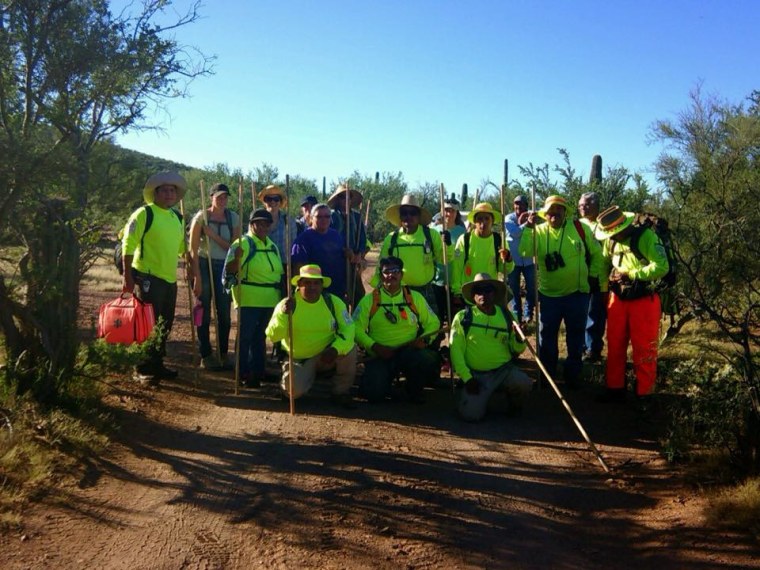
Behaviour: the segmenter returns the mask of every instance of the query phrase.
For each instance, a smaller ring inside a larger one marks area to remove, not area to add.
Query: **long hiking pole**
[[[289,381],[288,383],[290,414],[295,415],[295,403],[293,387],[294,383],[293,379],[295,374],[293,354],[294,347],[293,320],[294,307],[293,311],[288,314],[288,359]],[[286,200],[285,214],[284,218],[285,226],[285,247],[287,252],[286,277],[287,298],[292,299],[291,289],[292,267],[290,260],[290,233],[288,225],[289,219],[288,213],[289,203],[289,175],[286,173],[286,182],[285,186]]]
[[[446,314],[448,330],[450,334],[452,319],[451,310],[450,287],[450,281],[448,261],[447,245],[443,239],[442,248],[442,259],[444,271],[444,289],[446,304]],[[445,198],[444,200],[445,191],[444,184],[441,182],[439,190],[440,213],[443,233],[447,231],[447,222],[445,214]],[[452,391],[455,391],[454,376],[453,367],[449,358],[449,376],[452,386]]]
[[[239,395],[240,378],[241,340],[242,300],[242,265],[239,261],[236,272],[237,308],[236,318],[237,324],[236,343],[234,391],[235,395]],[[243,186],[241,180],[239,184],[238,195],[239,227],[238,236],[238,248],[242,248],[243,238],[242,230],[243,226]]]
[[[188,298],[191,324],[191,339],[193,348],[192,351],[193,377],[195,382],[197,382],[199,361],[200,357],[199,349],[197,344],[193,310],[194,306],[192,284],[190,280],[187,281]],[[185,224],[185,220],[184,201],[180,199],[180,213]]]
[[[504,174],[503,183],[500,188],[501,223],[502,241],[502,247],[507,248],[509,247],[507,243],[507,233],[505,225],[505,196],[508,189],[509,168],[508,159],[504,159]],[[510,291],[509,282],[509,274],[507,273],[505,267],[504,276],[504,280],[506,291]],[[508,300],[506,303],[508,309]]]
[[[205,239],[207,256],[207,261],[211,295],[210,310],[212,319],[214,323],[216,340],[216,352],[217,360],[222,366],[221,355],[221,342],[219,332],[219,323],[216,305],[216,298],[215,285],[213,271],[213,265],[209,235],[205,235]],[[208,213],[206,209],[205,194],[205,184],[203,180],[200,181],[200,188],[202,211],[204,226],[204,232],[208,227]]]
[[[256,208],[256,182],[252,181],[251,184],[251,190],[252,208],[253,212]],[[241,218],[243,214],[241,210]]]
[[[345,191],[346,197],[345,201],[346,231],[346,255],[350,255],[351,249],[350,243],[351,223],[350,193],[348,180],[345,185]],[[352,312],[353,308],[353,290],[349,291],[348,288],[351,283],[351,261],[347,256],[345,261],[346,265],[346,296],[349,312]]]
[[[539,269],[537,254],[537,239],[535,225],[532,229],[533,254],[532,256],[534,269],[533,292],[535,309],[536,337],[536,348],[539,353],[540,351],[540,301],[538,291]],[[536,212],[535,184],[534,182],[531,187],[531,211]],[[542,384],[539,380],[538,387],[540,391],[543,387]]]
[[[355,296],[357,280],[361,275],[361,262],[359,263],[353,263],[353,270],[351,274],[351,289],[354,301],[356,300],[356,296]],[[356,231],[355,250],[358,252],[362,244],[360,244],[361,234],[361,224],[362,220],[361,211],[361,206],[358,213],[358,222]],[[368,219],[369,213],[370,201],[368,198],[365,219]],[[365,229],[365,241],[366,239],[366,221],[364,225]]]
[[[582,436],[596,456],[606,473],[611,473],[610,469],[604,460],[596,446],[590,438],[559,389],[556,383],[547,370],[519,325],[513,319],[512,325],[532,354],[537,364],[544,374],[563,406],[569,414]]]

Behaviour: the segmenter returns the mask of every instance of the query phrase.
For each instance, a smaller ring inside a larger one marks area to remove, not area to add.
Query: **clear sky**
[[[521,179],[516,165],[559,163],[558,146],[568,149],[573,166],[587,178],[593,154],[602,154],[605,166],[621,165],[641,173],[654,184],[653,164],[661,148],[646,142],[653,121],[672,118],[688,107],[690,92],[701,82],[703,92],[737,103],[760,86],[760,1],[756,0],[459,0],[207,0],[199,22],[180,31],[176,39],[217,57],[214,75],[194,81],[188,99],[171,101],[166,114],[157,116],[166,132],[122,135],[116,142],[126,147],[198,167],[225,163],[246,173],[265,162],[277,167],[280,173],[333,182],[352,173],[401,172],[412,188],[423,182],[442,183],[457,192],[465,182],[475,189],[485,177],[501,183],[505,158],[510,160],[510,178]],[[177,10],[188,4],[188,0],[176,0]]]

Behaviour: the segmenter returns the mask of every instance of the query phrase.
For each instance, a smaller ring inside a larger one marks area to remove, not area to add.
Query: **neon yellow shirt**
[[[380,288],[380,297],[377,312],[370,318],[370,314],[373,302],[373,292],[368,293],[360,300],[354,311],[354,320],[356,324],[356,342],[368,351],[375,342],[389,347],[397,347],[412,341],[421,334],[432,333],[440,328],[440,320],[430,308],[422,295],[415,291],[410,291],[412,300],[419,314],[419,317],[408,307],[401,288],[394,296],[387,292],[384,288]],[[391,322],[386,315],[386,311],[395,318],[395,323]],[[426,337],[428,341],[432,340],[433,335]],[[422,324],[420,333],[418,323]]]
[[[314,303],[306,302],[297,290],[293,297],[296,303],[293,319],[293,338],[294,350],[292,354],[294,359],[303,360],[316,356],[330,346],[334,347],[340,356],[348,354],[354,346],[354,324],[346,306],[337,296],[329,294],[334,305],[335,316],[330,310],[322,296]],[[266,329],[266,335],[272,343],[280,341],[289,353],[291,349],[288,339],[288,315],[281,310],[286,300],[282,299],[277,305]]]
[[[176,283],[177,261],[187,250],[183,225],[175,211],[162,208],[153,204],[149,204],[132,213],[126,225],[122,241],[122,250],[124,256],[133,255],[132,267],[138,271],[155,276],[169,283]],[[146,208],[151,208],[154,216],[149,230],[145,233],[145,227],[147,219]]]
[[[454,248],[454,257],[452,266],[451,285],[453,293],[460,294],[462,285],[473,280],[476,273],[489,273],[495,280],[499,278],[498,274],[507,275],[514,269],[514,262],[510,260],[504,264],[499,257],[497,264],[494,246],[494,233],[487,237],[479,237],[472,231],[469,241],[469,249],[466,264],[464,260],[465,254],[464,235],[459,237]]]
[[[465,382],[472,378],[472,371],[486,371],[495,369],[511,361],[513,357],[522,353],[526,347],[525,343],[519,341],[510,323],[505,320],[502,310],[495,306],[495,315],[488,315],[472,305],[472,323],[466,334],[462,322],[465,316],[464,310],[458,312],[453,319],[450,341],[450,350],[452,363],[458,376]]]
[[[239,263],[244,264],[242,268],[240,287],[233,285],[232,294],[235,307],[274,307],[281,298],[281,291],[278,287],[284,272],[279,252],[273,241],[268,237],[263,241],[249,231],[246,235],[232,243],[227,253],[225,265],[229,264],[234,258],[235,251],[239,248],[243,251]],[[244,263],[250,250],[251,239],[256,248],[256,252],[248,263]],[[243,298],[238,300],[238,295]]]
[[[402,259],[404,266],[404,273],[403,280],[405,284],[415,287],[421,287],[431,282],[435,276],[437,261],[443,262],[443,242],[440,234],[434,230],[430,229],[430,246],[426,247],[426,239],[423,226],[419,225],[413,234],[408,234],[399,228],[395,247],[390,251],[393,232],[386,236],[381,247],[380,258],[394,256]],[[375,287],[380,283],[379,266],[370,281],[371,286]],[[447,258],[451,258],[452,248],[448,245]]]
[[[630,247],[630,237],[620,242],[615,242],[611,239],[606,240],[604,247],[604,257],[608,268],[615,267],[620,273],[626,273],[632,280],[653,281],[665,276],[669,270],[669,265],[664,247],[660,239],[652,229],[645,228],[638,241],[638,248],[647,261],[640,261],[632,251]]]

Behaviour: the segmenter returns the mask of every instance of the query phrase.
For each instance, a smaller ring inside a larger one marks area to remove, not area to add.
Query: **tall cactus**
[[[589,179],[589,184],[601,184],[602,180],[602,157],[599,155],[594,155],[592,159],[592,163],[591,168]]]
[[[466,203],[468,198],[468,187],[467,183],[462,184],[462,188],[460,204],[462,208],[466,207]]]

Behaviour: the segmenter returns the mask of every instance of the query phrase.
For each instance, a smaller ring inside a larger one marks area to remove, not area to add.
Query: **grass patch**
[[[710,499],[710,504],[707,516],[708,521],[714,525],[741,531],[748,531],[760,538],[760,478],[752,478],[738,485],[724,489],[714,494]]]
[[[122,285],[122,277],[116,268],[113,263],[113,247],[103,247],[97,261],[90,267],[81,280],[80,287],[96,291],[121,291]]]

